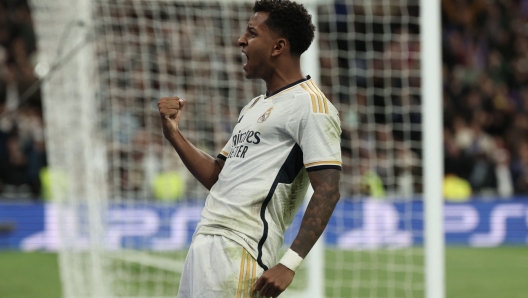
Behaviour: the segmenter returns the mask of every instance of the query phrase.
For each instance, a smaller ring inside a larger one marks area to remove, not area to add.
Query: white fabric
[[[229,141],[218,156],[227,159],[217,182],[212,188],[206,202],[196,234],[207,234],[222,235],[244,246],[264,269],[269,269],[278,263],[278,252],[283,243],[283,235],[291,223],[301,204],[309,184],[307,171],[328,168],[341,169],[340,136],[341,132],[338,112],[311,80],[303,80],[269,97],[262,95],[254,99],[243,109]]]
[[[251,291],[255,284],[257,279],[262,275],[263,271],[257,264],[255,259],[242,247],[238,244],[222,236],[210,235],[196,235],[186,257],[177,298],[253,298],[260,297],[260,295],[251,295]]]
[[[290,249],[288,249],[282,258],[281,257],[280,263],[294,272],[296,272],[298,268],[299,268],[303,261],[303,260],[302,256],[301,258],[298,253]]]

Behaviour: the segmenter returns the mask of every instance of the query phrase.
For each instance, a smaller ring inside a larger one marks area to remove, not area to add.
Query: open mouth
[[[244,69],[247,65],[249,59],[246,53],[242,52],[243,61],[245,61],[244,65],[243,63],[243,67]]]

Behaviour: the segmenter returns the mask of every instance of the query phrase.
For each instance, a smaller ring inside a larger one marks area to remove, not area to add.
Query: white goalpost
[[[443,222],[443,200],[442,193],[443,169],[442,116],[438,111],[442,111],[441,37],[440,1],[421,0],[422,15],[420,24],[422,32],[427,32],[427,34],[421,34],[421,60],[428,63],[422,63],[422,98],[428,99],[423,101],[422,112],[424,120],[423,125],[424,136],[423,140],[424,144],[424,178],[426,182],[424,186],[425,244],[425,281],[427,298],[445,298],[445,244]]]
[[[241,54],[236,42],[252,14],[253,0],[34,0],[30,2],[38,40],[38,67],[42,76],[47,150],[53,197],[49,208],[56,216],[63,297],[176,297],[182,265],[207,192],[187,171],[170,145],[163,138],[156,103],[161,97],[177,95],[188,99],[180,126],[190,141],[203,151],[216,156],[230,136],[240,110],[251,98],[265,91],[263,82],[243,79]],[[379,298],[414,297],[441,298],[445,297],[442,216],[441,76],[440,71],[440,1],[412,0],[298,0],[307,7],[317,28],[316,39],[302,58],[303,73],[311,76],[340,113],[343,131],[342,140],[343,162],[341,199],[325,232],[297,273],[293,283],[281,297],[330,297]],[[301,212],[285,235],[284,250],[290,245],[299,227]]]

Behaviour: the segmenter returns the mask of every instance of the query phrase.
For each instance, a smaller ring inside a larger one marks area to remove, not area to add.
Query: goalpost
[[[39,44],[38,69],[42,76],[47,148],[53,190],[52,208],[57,216],[60,246],[59,256],[64,297],[176,297],[182,263],[207,192],[187,171],[162,135],[156,103],[161,97],[177,95],[188,99],[180,126],[191,142],[214,157],[228,140],[240,109],[252,98],[265,90],[263,82],[245,80],[241,68],[243,60],[236,42],[252,14],[253,0],[31,0],[31,6]],[[281,297],[416,297],[441,298],[445,297],[443,272],[441,108],[440,39],[440,4],[438,0],[298,0],[306,5],[317,27],[316,40],[303,56],[303,73],[311,75],[339,111],[343,127],[342,145],[343,155],[342,198],[324,235],[310,253],[290,287]],[[286,234],[285,247],[289,246],[299,227],[300,214]]]

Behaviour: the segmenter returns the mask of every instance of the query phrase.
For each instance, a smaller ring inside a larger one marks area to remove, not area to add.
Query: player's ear
[[[271,55],[273,56],[277,56],[284,52],[289,45],[289,44],[285,38],[279,38],[275,40],[275,42]]]

